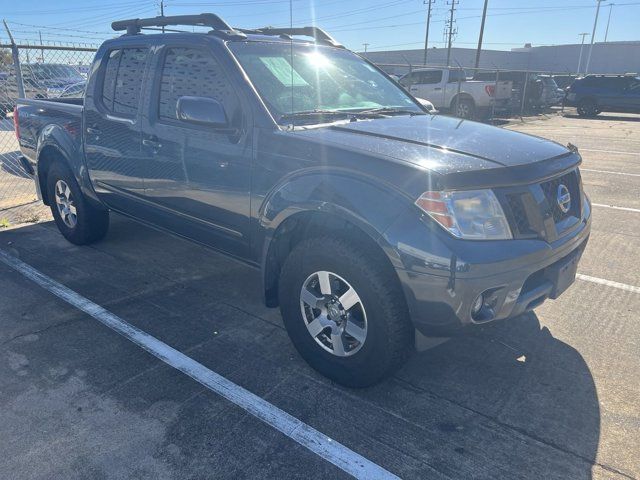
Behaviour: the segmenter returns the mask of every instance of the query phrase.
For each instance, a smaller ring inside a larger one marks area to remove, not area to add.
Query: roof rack
[[[241,32],[246,33],[251,33],[267,35],[274,35],[289,38],[292,36],[305,36],[313,38],[316,42],[340,48],[346,48],[334,39],[326,32],[321,28],[313,26],[308,26],[306,27],[280,28],[266,27],[250,30],[240,29]]]
[[[213,29],[211,33],[217,34],[226,38],[246,38],[246,35],[240,31],[234,29],[217,15],[210,13],[204,13],[195,15],[161,16],[150,18],[140,18],[116,21],[111,24],[112,29],[116,31],[126,30],[126,35],[135,35],[140,33],[142,29],[157,27],[162,27],[172,25],[205,26]]]

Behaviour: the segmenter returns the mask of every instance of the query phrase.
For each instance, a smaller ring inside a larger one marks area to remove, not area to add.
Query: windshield
[[[228,44],[278,123],[291,123],[291,117],[303,113],[355,113],[380,109],[397,110],[397,114],[423,113],[410,96],[375,68],[356,55],[347,50],[311,45],[293,45],[281,43],[264,43],[238,42]],[[322,123],[319,115],[305,117],[304,122]]]
[[[44,79],[51,78],[66,78],[79,81],[83,78],[75,68],[69,65],[57,64],[33,64],[28,67],[33,76]]]

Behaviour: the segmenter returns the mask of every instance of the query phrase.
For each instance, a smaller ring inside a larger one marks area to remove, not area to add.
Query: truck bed
[[[17,115],[19,135],[19,143],[23,154],[33,171],[37,171],[37,161],[38,149],[43,146],[38,144],[38,140],[46,127],[48,133],[56,137],[59,145],[64,146],[70,155],[78,155],[81,150],[82,126],[82,118],[84,98],[58,98],[54,99],[17,99]]]

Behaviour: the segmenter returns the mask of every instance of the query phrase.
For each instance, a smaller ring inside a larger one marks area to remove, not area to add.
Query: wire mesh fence
[[[19,145],[14,129],[13,110],[18,98],[38,98],[43,99],[65,97],[82,97],[87,75],[95,52],[95,48],[72,46],[26,45],[0,44],[0,220],[1,224],[34,221],[48,214],[47,209],[38,201],[33,179],[22,166]]]

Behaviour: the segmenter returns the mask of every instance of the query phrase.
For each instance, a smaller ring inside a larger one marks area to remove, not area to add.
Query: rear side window
[[[422,71],[417,73],[418,77],[415,83],[424,84],[436,84],[441,82],[442,78],[442,71],[438,70],[432,71]]]
[[[102,97],[102,103],[108,111],[129,116],[136,114],[140,98],[142,82],[147,54],[147,50],[142,48],[128,48],[109,52],[103,80]]]
[[[221,67],[212,55],[208,52],[200,49],[176,47],[168,49],[165,57],[160,86],[158,117],[162,120],[177,120],[176,108],[178,99],[182,96],[195,96],[212,98],[222,103],[229,119],[233,122],[239,114],[239,103],[231,84]]]

